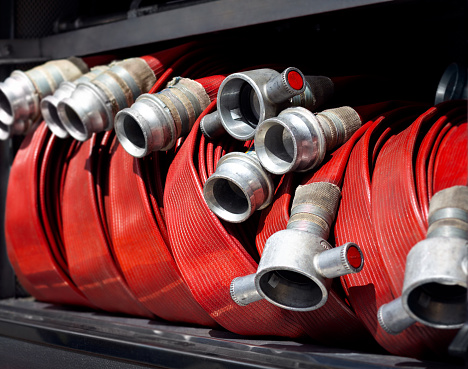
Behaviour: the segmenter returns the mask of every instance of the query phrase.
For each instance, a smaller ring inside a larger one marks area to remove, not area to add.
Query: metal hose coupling
[[[219,120],[229,134],[239,140],[249,140],[253,138],[258,124],[271,117],[277,116],[280,111],[294,104],[302,105],[313,110],[326,100],[333,92],[333,83],[329,78],[319,76],[306,78],[299,69],[291,67],[279,73],[271,69],[261,69],[231,74],[224,80],[219,89],[217,97],[217,109],[219,113]],[[300,96],[293,100],[296,95]]]
[[[58,103],[57,110],[60,119],[65,128],[72,137],[80,141],[85,141],[91,137],[93,133],[111,130],[114,125],[114,118],[119,111],[132,105],[138,96],[149,91],[156,81],[156,76],[147,63],[142,58],[131,58],[110,65],[109,69],[92,80],[79,83],[70,97],[66,98]]]
[[[231,295],[234,301],[241,305],[245,305],[263,298],[275,305],[285,309],[297,311],[308,311],[318,309],[326,303],[333,278],[361,271],[364,264],[364,259],[361,249],[355,243],[349,242],[341,246],[333,248],[326,240],[329,235],[330,228],[335,216],[341,194],[339,188],[331,183],[321,182],[297,187],[291,211],[291,216],[286,229],[275,233],[267,240],[256,274],[234,279],[231,285]],[[252,291],[254,285],[257,292]]]
[[[435,104],[438,104],[444,101],[460,99],[468,99],[468,75],[467,66],[462,64],[456,63],[451,63],[446,69],[443,74],[439,82],[436,93],[435,100]]]
[[[7,125],[11,125],[16,121],[26,121],[30,120],[35,121],[39,118],[40,114],[39,104],[41,99],[53,93],[63,81],[73,80],[77,78],[88,71],[87,65],[80,58],[70,57],[72,58],[61,60],[51,61],[27,71],[23,72],[18,70],[14,71],[5,81],[0,83],[0,121]]]
[[[255,144],[258,157],[264,168],[273,174],[282,174],[292,171],[297,171],[301,172],[311,170],[321,164],[327,152],[344,144],[361,125],[361,119],[357,112],[349,106],[331,109],[315,114],[302,107],[294,107],[283,110],[277,117],[267,119],[259,124],[255,137]]]
[[[68,132],[65,128],[59,117],[57,109],[59,102],[71,96],[79,83],[89,82],[105,71],[110,68],[107,66],[98,66],[93,68],[87,73],[75,80],[62,82],[58,88],[53,94],[46,97],[40,102],[40,108],[44,119],[49,129],[57,136],[61,138],[65,138],[69,136]]]
[[[27,133],[32,126],[33,122],[30,120],[26,121],[18,121],[16,122],[12,125],[7,125],[3,123],[0,120],[0,140],[4,141],[10,138],[14,135],[23,135]]]
[[[428,228],[426,239],[419,242],[411,249],[407,256],[404,282],[401,297],[380,307],[378,314],[379,322],[383,329],[392,334],[398,334],[417,321],[432,328],[451,329],[460,328],[466,320],[466,311],[468,260],[468,186],[455,186],[440,191],[433,196],[430,202]]]
[[[205,183],[203,191],[204,198],[209,208],[219,217],[229,222],[238,223],[245,221],[257,210],[263,209],[271,203],[274,191],[274,186],[270,174],[265,171],[260,164],[254,150],[251,150],[246,153],[236,152],[229,153],[221,158],[218,163],[215,173],[209,177]]]
[[[115,129],[119,142],[129,154],[135,157],[143,157],[155,151],[166,151],[174,146],[178,138],[187,135],[197,119],[210,103],[210,97],[200,83],[190,79],[178,77],[170,81],[167,88],[156,94],[142,94],[131,107],[121,110],[115,117]]]

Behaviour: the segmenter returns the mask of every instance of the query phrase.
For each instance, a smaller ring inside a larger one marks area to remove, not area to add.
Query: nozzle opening
[[[44,118],[50,130],[56,135],[63,138],[67,137],[68,133],[65,128],[59,116],[56,105],[44,98],[41,102],[41,110]]]
[[[346,257],[348,262],[353,268],[357,269],[361,268],[361,267],[363,263],[363,259],[362,254],[357,247],[353,246],[350,246],[347,251],[346,253]]]
[[[289,270],[273,270],[262,275],[259,280],[259,287],[267,299],[279,306],[284,307],[290,310],[305,311],[314,310],[322,306],[326,301],[326,297],[321,287],[314,280],[307,276],[298,272]]]
[[[13,122],[14,117],[13,110],[12,106],[7,96],[1,88],[0,91],[0,120],[4,121]]]
[[[260,131],[256,134],[256,151],[260,161],[265,168],[272,173],[279,174],[283,174],[293,170],[297,155],[297,150],[295,141],[291,132],[282,125],[272,121],[265,124],[266,120],[260,127]]]
[[[126,115],[123,121],[123,127],[124,133],[128,141],[135,146],[140,149],[146,149],[146,141],[145,136],[142,129],[138,123],[136,119],[129,115]]]
[[[254,87],[245,80],[238,78],[227,81],[223,88],[222,93],[219,97],[219,108],[223,123],[224,123],[226,130],[237,138],[246,140],[252,137],[262,115],[262,108],[260,100]]]
[[[212,180],[212,190],[213,200],[211,204],[209,204],[212,211],[222,218],[232,222],[245,220],[250,214],[250,206],[245,194],[240,187],[229,179],[217,178]]]
[[[466,314],[465,310],[466,308],[467,289],[463,286],[452,284],[448,284],[436,282],[430,282],[421,285],[413,289],[408,296],[408,306],[413,314],[422,320],[430,323],[433,325],[438,325],[451,326],[464,323]]]
[[[65,115],[69,124],[68,127],[70,134],[77,139],[83,138],[84,139],[87,135],[87,131],[79,115],[72,107],[65,103],[64,108]]]

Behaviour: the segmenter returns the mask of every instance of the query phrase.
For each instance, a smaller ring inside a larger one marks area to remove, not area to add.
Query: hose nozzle
[[[64,138],[68,137],[69,135],[62,122],[58,114],[58,104],[63,100],[70,97],[76,88],[77,84],[91,81],[100,74],[109,69],[107,66],[100,66],[90,69],[92,70],[72,82],[68,81],[62,82],[57,90],[51,95],[45,97],[40,104],[42,115],[48,127],[57,137]]]
[[[295,104],[303,104],[310,109],[314,109],[326,98],[310,98],[315,95],[314,85],[307,82],[303,74],[296,68],[291,67],[280,73],[270,69],[261,69],[231,74],[224,80],[219,89],[218,94],[217,106],[221,122],[228,133],[236,139],[245,141],[253,138],[258,124],[266,119],[276,116],[282,110]],[[320,81],[327,77],[311,77],[311,81],[315,78],[321,78]],[[293,102],[293,97],[302,96]],[[321,87],[316,91],[323,91]]]
[[[92,80],[79,83],[71,95],[58,103],[57,109],[60,120],[70,135],[78,141],[87,141],[95,133],[110,130],[114,127],[114,118],[118,111],[130,106],[140,94],[147,92],[152,87],[156,80],[155,74],[146,62],[141,58],[131,58],[114,64],[107,70]]]
[[[354,109],[346,107],[331,109],[315,114],[302,107],[294,107],[286,109],[276,117],[268,119],[259,124],[255,137],[257,154],[262,165],[270,172],[276,174],[282,174],[292,171],[307,171],[317,167],[322,163],[326,153],[346,142],[361,125],[360,117]]]
[[[25,121],[29,120],[36,121],[40,115],[39,102],[45,97],[52,94],[62,82],[76,79],[88,71],[88,68],[81,58],[72,57],[71,58],[62,60],[50,61],[42,65],[25,72],[19,71],[14,71],[4,82],[0,83],[0,119],[4,124],[11,125],[16,121]]]
[[[115,130],[120,143],[129,154],[135,157],[143,157],[154,151],[166,151],[173,147],[179,137],[187,135],[197,119],[210,103],[210,99],[203,86],[198,82],[185,78],[177,77],[169,87],[156,94],[142,94],[131,107],[121,110],[115,117]]]
[[[321,182],[298,187],[295,196],[287,229],[275,233],[267,241],[255,277],[248,276],[233,281],[233,285],[239,284],[239,280],[246,283],[250,292],[246,298],[241,292],[236,293],[236,289],[231,289],[234,301],[241,301],[244,305],[251,300],[256,301],[252,286],[252,280],[259,295],[275,305],[285,309],[297,311],[308,311],[318,309],[326,303],[333,278],[360,271],[363,267],[364,259],[362,252],[358,245],[350,242],[338,247],[334,248],[325,240],[329,234],[329,228],[335,216],[340,196],[340,189],[331,183]]]
[[[401,299],[401,304],[410,318],[427,326],[443,329],[451,329],[460,328],[466,320],[467,281],[468,261],[468,186],[455,186],[435,193],[430,202],[429,213],[429,226],[426,239],[419,242],[411,249],[407,256],[404,281]],[[399,320],[400,313],[388,313],[383,325],[392,326],[391,319]],[[381,308],[383,312],[387,311],[396,306],[400,309],[399,305],[392,303]]]
[[[238,223],[246,220],[257,210],[261,210],[271,203],[274,191],[272,179],[268,173],[263,170],[253,150],[247,153],[233,152],[223,156],[219,161],[215,173],[206,180],[203,191],[205,200],[209,208],[219,217],[229,222]]]

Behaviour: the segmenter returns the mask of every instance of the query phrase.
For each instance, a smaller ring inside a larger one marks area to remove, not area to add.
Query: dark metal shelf
[[[335,0],[321,1],[299,0],[219,0],[190,5],[176,9],[115,22],[41,38],[31,39],[0,40],[0,64],[10,64],[19,62],[48,60],[76,55],[84,55],[186,37],[288,19],[339,10],[375,4],[391,2],[391,0]]]
[[[457,368],[457,366],[444,363],[425,362],[409,358],[324,347],[294,341],[266,338],[247,338],[224,331],[123,316],[114,316],[98,312],[59,307],[48,304],[36,302],[31,299],[10,299],[0,301],[0,355],[3,364],[8,364],[16,368],[14,364],[24,358],[19,352],[28,352],[28,363],[35,363],[35,368],[51,368],[56,360],[60,360],[62,367],[76,367],[76,360],[86,359],[88,367],[102,367],[105,362],[127,363],[131,368],[145,365],[168,368],[348,368]],[[44,359],[35,361],[31,355],[35,352]]]

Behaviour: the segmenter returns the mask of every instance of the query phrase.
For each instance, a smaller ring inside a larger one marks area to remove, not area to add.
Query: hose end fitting
[[[140,58],[133,58],[112,64],[110,68],[91,80],[78,83],[77,87],[70,97],[58,103],[58,114],[63,124],[70,135],[77,140],[86,141],[95,133],[112,129],[114,125],[114,118],[119,111],[130,106],[140,94],[147,92],[152,86],[156,80],[154,73],[146,62]]]
[[[51,95],[45,97],[40,104],[42,115],[49,129],[57,136],[61,138],[69,137],[68,131],[65,128],[58,114],[58,104],[65,99],[71,97],[76,88],[77,84],[91,81],[103,72],[110,68],[107,66],[98,66],[93,68],[87,73],[72,82],[68,81],[62,82],[57,90]]]
[[[31,129],[34,125],[34,124],[35,123],[30,120],[26,120],[28,121],[17,121],[12,125],[7,125],[0,122],[0,140],[4,141],[9,139],[10,138],[15,135],[26,135]]]
[[[223,156],[219,161],[215,173],[209,177],[205,183],[203,191],[205,201],[210,209],[214,213],[219,217],[229,222],[238,223],[245,221],[252,215],[254,211],[263,209],[271,203],[273,197],[274,189],[272,178],[261,166],[253,150],[247,153],[233,152]]]
[[[326,110],[316,115],[303,107],[293,107],[284,110],[276,117],[265,120],[259,125],[255,137],[257,154],[263,166],[272,173],[283,174],[292,171],[297,171],[301,172],[310,170],[320,165],[325,157],[326,152],[346,142],[361,125],[360,117],[355,110],[349,107],[344,107]]]
[[[132,106],[117,113],[115,120],[115,130],[120,143],[129,154],[136,157],[143,157],[154,151],[166,151],[173,147],[179,137],[187,135],[198,117],[210,103],[210,98],[201,84],[192,80],[178,77],[173,80],[167,88],[156,94],[144,94],[139,97]]]
[[[243,141],[253,139],[258,124],[268,118],[273,117],[290,104],[288,100],[295,93],[301,93],[305,88],[304,78],[301,72],[295,68],[288,68],[281,74],[271,69],[261,69],[231,74],[221,83],[217,97],[217,108],[222,123],[228,134],[237,139]]]
[[[58,114],[58,106],[59,102],[71,96],[73,92],[76,88],[76,84],[69,82],[63,82],[53,95],[49,95],[42,100],[40,104],[42,115],[49,129],[57,136],[61,138],[65,138],[69,136],[68,132],[64,127],[60,118]]]
[[[211,113],[204,116],[200,122],[200,129],[203,135],[207,138],[212,140],[222,136],[226,132],[221,122],[218,111],[215,111]]]
[[[80,58],[71,57],[65,60],[57,60],[48,62],[25,72],[19,71],[15,71],[2,83],[0,83],[0,120],[5,124],[12,124],[16,121],[26,121],[30,120],[35,121],[40,117],[40,101],[45,97],[52,94],[62,82],[73,80],[87,72],[87,67]]]
[[[364,263],[364,258],[359,246],[353,243],[348,243],[334,249],[326,240],[329,234],[329,229],[334,219],[340,198],[340,191],[338,187],[330,183],[320,182],[298,187],[295,194],[287,229],[275,233],[267,241],[258,268],[255,280],[258,292],[266,299],[275,305],[289,310],[300,311],[308,311],[318,309],[326,303],[332,278],[361,271]]]
[[[383,330],[389,334],[394,335],[399,334],[412,325],[416,322],[407,312],[403,306],[402,299],[401,297],[381,306],[378,311],[377,315],[378,321]]]
[[[435,100],[436,105],[442,102],[451,100],[462,99],[468,99],[468,74],[466,65],[455,63],[451,63],[446,69],[443,74],[439,82],[436,93]]]
[[[435,194],[430,201],[429,214],[429,226],[426,239],[419,242],[411,249],[407,256],[402,296],[403,306],[411,317],[425,325],[442,329],[452,329],[461,327],[466,319],[467,279],[468,263],[468,186],[453,186]]]
[[[257,291],[254,279],[256,274],[254,273],[249,275],[233,279],[230,286],[230,293],[231,297],[235,303],[241,306],[245,306],[251,303],[261,300],[262,296]]]

